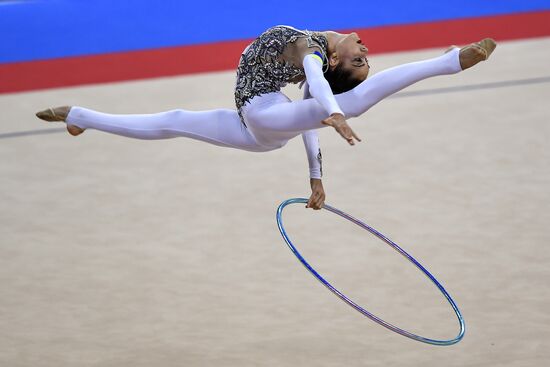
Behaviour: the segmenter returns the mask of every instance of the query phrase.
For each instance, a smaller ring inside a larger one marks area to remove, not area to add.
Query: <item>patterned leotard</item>
[[[289,26],[276,26],[269,29],[262,34],[245,49],[241,57],[237,70],[237,76],[235,92],[235,100],[237,108],[242,121],[241,108],[254,97],[263,94],[280,91],[287,84],[304,78],[305,74],[303,69],[281,60],[281,56],[287,44],[295,42],[298,38],[306,38],[308,47],[316,47],[320,49],[325,63],[327,59],[328,42],[325,36],[318,32],[302,31]]]

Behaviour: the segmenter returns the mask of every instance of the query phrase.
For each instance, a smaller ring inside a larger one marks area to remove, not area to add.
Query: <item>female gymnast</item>
[[[444,55],[431,59],[402,65],[385,70],[367,79],[370,67],[367,58],[368,50],[356,33],[344,34],[330,31],[314,32],[299,30],[289,26],[276,26],[265,31],[244,50],[238,65],[235,92],[236,110],[223,109],[204,111],[175,110],[153,114],[116,115],[102,113],[75,106],[65,106],[47,109],[36,114],[38,118],[48,121],[65,121],[69,134],[77,136],[89,128],[138,139],[164,139],[182,136],[203,141],[220,146],[229,147],[255,152],[263,152],[281,148],[291,139],[301,134],[305,145],[309,164],[311,195],[306,206],[317,210],[323,207],[325,197],[322,181],[321,153],[316,129],[330,125],[351,145],[360,140],[345,119],[359,116],[384,98],[416,82],[434,76],[458,73],[488,58],[497,45],[492,39],[485,39],[462,48],[452,47]],[[287,83],[305,83],[304,100],[292,101],[280,91]]]

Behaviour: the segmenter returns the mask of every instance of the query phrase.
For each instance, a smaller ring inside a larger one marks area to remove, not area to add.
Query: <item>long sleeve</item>
[[[335,113],[339,113],[344,115],[335,98],[328,82],[323,75],[321,58],[316,54],[309,54],[304,57],[303,62],[304,71],[305,73],[311,96],[327,111],[328,115]]]
[[[317,130],[308,130],[301,134],[303,140],[307,155],[309,167],[309,172],[310,178],[322,179],[322,157],[318,135]],[[304,83],[304,99],[308,99],[311,98],[308,83]]]

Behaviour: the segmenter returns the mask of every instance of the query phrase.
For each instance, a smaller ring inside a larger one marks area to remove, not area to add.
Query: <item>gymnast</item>
[[[181,136],[203,141],[220,146],[255,152],[264,152],[281,148],[291,139],[301,134],[308,158],[311,195],[306,207],[318,210],[324,205],[325,195],[321,179],[322,175],[321,153],[316,129],[331,125],[351,146],[360,139],[347,123],[348,118],[357,117],[388,96],[414,83],[430,77],[457,73],[487,59],[496,47],[494,40],[488,38],[461,48],[454,46],[441,56],[427,60],[405,64],[382,71],[367,79],[369,73],[368,50],[356,33],[342,34],[333,31],[317,32],[299,30],[289,26],[276,26],[266,31],[244,49],[238,65],[235,92],[236,110],[224,109],[201,111],[174,110],[153,114],[112,115],[76,106],[65,106],[46,109],[35,114],[38,118],[48,121],[64,121],[70,135],[77,136],[89,128],[137,139],[167,139]],[[304,83],[304,100],[291,101],[280,89],[289,83]]]

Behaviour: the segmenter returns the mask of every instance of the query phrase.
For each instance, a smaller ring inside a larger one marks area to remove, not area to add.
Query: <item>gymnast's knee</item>
[[[189,112],[182,109],[173,109],[175,110],[170,110],[162,113],[163,116],[170,119],[181,119]]]

